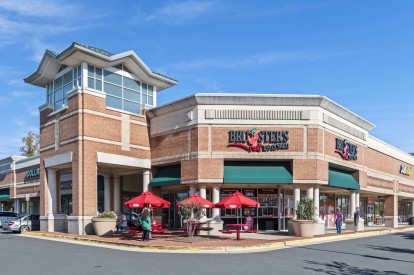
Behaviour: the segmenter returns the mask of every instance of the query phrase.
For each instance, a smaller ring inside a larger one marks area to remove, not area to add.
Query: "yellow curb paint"
[[[375,231],[366,231],[347,234],[325,236],[285,241],[275,241],[275,242],[249,246],[227,246],[205,247],[174,246],[148,246],[137,244],[120,243],[109,241],[88,239],[81,236],[77,237],[72,236],[56,235],[52,233],[47,233],[27,232],[23,234],[50,238],[63,239],[86,242],[103,244],[116,246],[133,248],[157,251],[178,251],[220,252],[254,251],[259,250],[277,248],[300,245],[344,240],[354,238],[366,237],[378,235],[387,234],[404,231],[413,231],[414,228],[402,228],[400,229],[387,229]]]

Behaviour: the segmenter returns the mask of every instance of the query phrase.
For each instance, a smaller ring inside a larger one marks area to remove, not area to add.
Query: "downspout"
[[[81,111],[82,119],[82,164],[82,232],[84,236],[85,234],[85,230],[84,211],[84,199],[85,195],[84,194],[85,190],[84,186],[85,180],[85,171],[84,166],[85,168],[84,160],[85,162],[84,154],[85,150],[84,149],[84,133],[85,135],[84,126],[85,126],[84,119],[84,100],[83,85],[82,88],[82,113]],[[84,82],[83,78],[82,76],[82,79]]]

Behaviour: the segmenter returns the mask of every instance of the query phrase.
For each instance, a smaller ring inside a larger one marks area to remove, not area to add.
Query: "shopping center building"
[[[215,203],[237,191],[260,202],[261,207],[244,209],[242,214],[254,217],[254,227],[260,230],[287,230],[287,221],[295,217],[294,206],[301,197],[313,198],[322,227],[333,227],[332,212],[339,206],[346,217],[350,217],[358,206],[366,226],[385,226],[396,227],[414,213],[414,177],[411,171],[414,164],[414,157],[370,135],[375,125],[325,97],[316,95],[242,94],[197,94],[157,107],[157,93],[177,84],[176,80],[153,71],[133,51],[116,54],[75,42],[60,54],[47,50],[36,71],[24,80],[28,83],[40,87],[38,94],[46,99],[40,108],[40,157],[26,158],[13,156],[0,161],[0,200],[2,209],[41,214],[41,230],[66,232],[78,234],[92,234],[91,219],[98,212],[114,210],[117,214],[132,211],[123,207],[124,202],[148,189],[172,203],[170,209],[154,210],[155,217],[173,228],[181,227],[183,221],[177,210],[176,203],[196,192]],[[239,213],[234,209],[209,209],[204,219],[211,227],[220,228],[225,224],[235,222]]]

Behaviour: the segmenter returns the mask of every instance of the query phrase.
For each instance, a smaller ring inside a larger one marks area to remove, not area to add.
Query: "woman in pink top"
[[[335,218],[335,222],[336,226],[337,234],[341,234],[341,232],[342,222],[343,216],[342,211],[341,213],[339,206],[336,210]]]

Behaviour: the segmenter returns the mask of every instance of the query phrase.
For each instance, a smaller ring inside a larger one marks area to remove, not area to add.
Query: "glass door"
[[[177,202],[181,201],[187,198],[188,198],[188,192],[176,192],[172,193],[164,193],[162,198],[170,202],[170,207],[165,209],[162,209],[162,223],[164,224],[168,224],[169,228],[178,228],[183,227],[183,217],[178,213]]]

